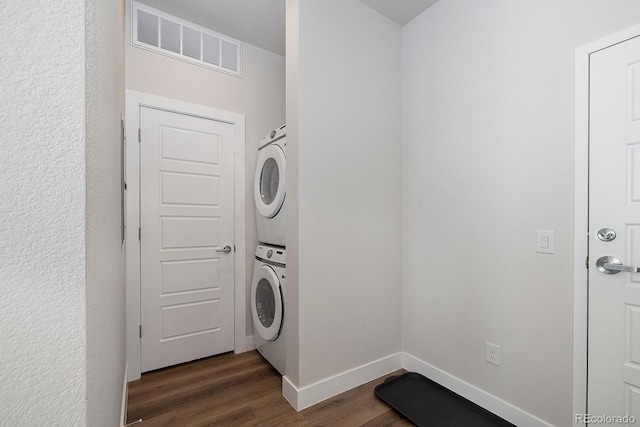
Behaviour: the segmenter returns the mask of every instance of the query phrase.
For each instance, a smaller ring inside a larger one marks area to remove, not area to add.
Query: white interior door
[[[589,316],[588,365],[588,412],[592,415],[624,416],[628,414],[640,421],[640,274],[614,270],[624,268],[600,261],[604,257],[615,257],[625,266],[640,267],[640,37],[591,54],[590,61],[589,245]]]
[[[141,140],[140,145],[141,300],[142,335],[141,340],[141,367],[143,372],[216,354],[234,349],[234,292],[233,155],[233,125],[198,117],[150,108],[140,107]],[[232,251],[223,252],[225,245]]]

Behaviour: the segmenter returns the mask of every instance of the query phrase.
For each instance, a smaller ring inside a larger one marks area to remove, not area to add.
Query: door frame
[[[575,116],[574,189],[574,265],[573,356],[573,426],[586,425],[576,421],[575,414],[587,414],[587,383],[588,297],[588,270],[584,267],[588,254],[588,238],[589,154],[589,111],[590,55],[598,51],[640,36],[640,25],[636,25],[577,48],[575,52]]]
[[[140,226],[140,166],[138,136],[138,131],[140,124],[140,106],[178,113],[187,114],[228,123],[234,126],[234,163],[233,167],[234,185],[234,243],[236,248],[234,262],[234,353],[246,352],[246,247],[246,228],[245,201],[246,193],[245,170],[245,116],[241,114],[131,90],[126,90],[126,185],[126,230],[125,234],[126,256],[126,358],[128,366],[128,382],[141,377],[141,341],[139,335],[139,326],[141,322],[140,293],[141,289],[140,272],[140,242],[138,238],[138,230]]]

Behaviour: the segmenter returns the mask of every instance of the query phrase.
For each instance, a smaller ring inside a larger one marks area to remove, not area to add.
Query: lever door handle
[[[640,267],[625,266],[620,259],[610,256],[603,256],[596,261],[596,266],[601,273],[610,275],[615,274],[621,272],[625,272],[640,273]]]
[[[215,252],[219,252],[227,254],[231,252],[232,249],[231,248],[229,245],[227,245],[222,249],[215,250],[217,251]]]

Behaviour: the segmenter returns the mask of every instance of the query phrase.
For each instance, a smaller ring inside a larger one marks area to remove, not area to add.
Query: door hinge
[[[585,264],[585,268],[588,269],[589,269],[589,257],[586,257]]]
[[[139,227],[138,232],[139,241],[141,241],[141,227]]]
[[[142,326],[140,323],[139,328],[139,337],[142,338]]]
[[[141,142],[141,128],[139,128],[138,131],[138,141]]]

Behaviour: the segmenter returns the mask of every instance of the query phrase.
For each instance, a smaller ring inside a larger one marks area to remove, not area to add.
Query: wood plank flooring
[[[281,395],[281,377],[255,350],[238,355],[229,353],[145,374],[140,379],[129,384],[129,391],[127,423],[133,423],[142,418],[142,423],[136,423],[131,427],[186,427],[219,426],[407,426],[412,425],[393,410],[374,396],[373,388],[383,381],[384,377],[348,391],[297,413]],[[405,372],[401,370],[389,375],[395,375]]]

